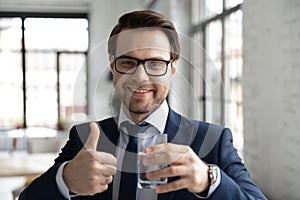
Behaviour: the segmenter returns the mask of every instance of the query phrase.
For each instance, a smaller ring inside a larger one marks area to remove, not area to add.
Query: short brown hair
[[[174,26],[173,23],[164,16],[156,12],[148,10],[143,10],[139,11],[135,11],[122,15],[119,19],[117,25],[113,29],[109,37],[108,44],[108,53],[111,55],[115,55],[116,47],[117,36],[116,35],[120,33],[123,29],[128,29],[145,28],[149,27],[154,28],[160,28],[165,33],[169,40],[171,48],[170,54],[171,58],[176,60],[179,58],[180,48],[179,42],[178,35]]]

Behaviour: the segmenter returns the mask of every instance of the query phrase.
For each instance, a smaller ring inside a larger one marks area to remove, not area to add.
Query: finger
[[[163,143],[165,144],[160,144],[149,147],[145,150],[146,153],[155,152],[183,152],[187,151],[188,147],[189,148],[188,146],[175,144],[169,143]]]
[[[171,166],[158,170],[146,172],[146,176],[148,179],[159,178],[171,177],[180,176],[184,176],[188,174],[186,173],[191,173],[187,171],[186,167],[185,167],[181,165],[179,166]]]
[[[101,179],[100,183],[101,185],[105,185],[111,183],[113,179],[113,177],[111,176],[103,176]]]
[[[175,181],[165,184],[160,185],[155,188],[155,192],[158,193],[164,193],[172,191],[176,191],[184,188],[187,188],[188,178],[183,178],[179,179]]]
[[[165,152],[163,153],[148,153],[144,155],[140,158],[145,166],[158,165],[158,164],[175,165],[183,164],[189,161],[184,157],[186,156],[186,152],[175,153],[171,152]]]
[[[102,176],[107,176],[105,177],[115,175],[117,172],[117,170],[115,166],[107,165],[102,165],[100,172]]]
[[[117,161],[115,157],[112,154],[104,152],[93,151],[92,153],[91,151],[92,157],[93,155],[95,159],[96,157],[96,160],[102,164],[114,166],[116,166]]]
[[[108,184],[103,184],[99,183],[99,180],[94,180],[90,185],[92,186],[88,188],[91,188],[89,189],[90,191],[86,194],[85,195],[95,195],[96,193],[100,193],[108,189]],[[85,194],[81,194],[83,195]]]
[[[108,176],[107,179],[107,184],[111,183],[113,180],[113,176]]]
[[[99,183],[102,183],[103,177],[108,177],[116,174],[117,172],[116,167],[113,167],[96,162],[96,165],[89,171],[92,172],[88,175],[85,175],[91,180],[98,180]]]
[[[100,131],[98,126],[95,122],[91,122],[90,125],[90,130],[91,128],[90,134],[87,140],[86,141],[85,146],[87,149],[96,150],[98,141],[100,137]]]

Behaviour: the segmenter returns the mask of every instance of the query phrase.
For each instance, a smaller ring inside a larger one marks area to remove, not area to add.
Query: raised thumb
[[[88,149],[96,150],[98,141],[100,137],[100,130],[98,126],[95,122],[91,122],[90,125],[90,134],[85,143],[85,147]]]

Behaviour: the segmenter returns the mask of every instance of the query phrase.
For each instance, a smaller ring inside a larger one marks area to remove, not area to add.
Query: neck
[[[151,109],[151,111],[145,112],[134,112],[126,107],[126,106],[123,105],[122,109],[129,119],[136,124],[138,124],[143,121],[152,113],[160,106],[155,106],[155,109]]]
[[[129,110],[129,115],[128,115],[131,120],[136,124],[138,124],[147,118],[150,114],[151,113],[143,113],[143,114],[131,112]]]

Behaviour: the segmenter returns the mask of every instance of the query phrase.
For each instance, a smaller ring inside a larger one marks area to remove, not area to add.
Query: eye
[[[166,63],[162,61],[147,61],[146,65],[147,65],[148,68],[155,70],[157,70],[165,67]]]
[[[131,67],[135,67],[137,62],[135,60],[126,58],[121,58],[117,60],[117,65],[118,65],[122,67],[129,67],[127,68]]]

